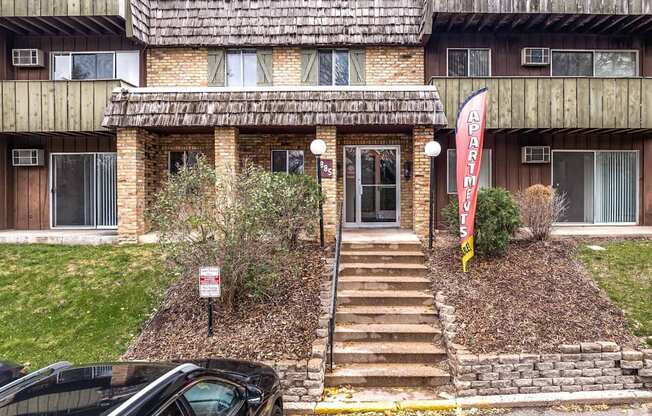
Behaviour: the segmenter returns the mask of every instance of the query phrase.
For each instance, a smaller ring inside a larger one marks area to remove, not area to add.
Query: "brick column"
[[[337,181],[338,179],[335,173],[332,178],[322,178],[322,190],[324,198],[323,208],[324,218],[324,229],[325,239],[326,243],[334,241],[336,233],[337,219]],[[336,158],[337,138],[336,126],[316,126],[316,138],[323,140],[326,144],[326,152],[320,157],[323,159],[329,159],[333,161],[333,167],[335,171]],[[310,157],[314,157],[311,153]]]
[[[146,195],[146,142],[149,136],[144,130],[136,128],[122,128],[117,130],[117,187],[118,209],[118,234],[120,243],[138,243],[138,237],[147,231],[145,219]]]
[[[428,236],[429,206],[430,166],[430,161],[424,152],[424,147],[427,142],[433,139],[434,135],[434,128],[430,126],[414,126],[413,131],[413,224],[415,232],[422,242],[427,240]]]
[[[239,170],[239,153],[238,149],[239,133],[238,128],[232,127],[216,127],[214,133],[214,147],[215,155],[214,153],[215,166],[218,172],[229,172],[234,173]]]

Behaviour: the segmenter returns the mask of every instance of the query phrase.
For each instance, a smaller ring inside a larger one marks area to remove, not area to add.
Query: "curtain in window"
[[[240,51],[227,51],[226,68],[226,81],[227,86],[242,86],[241,76],[242,70],[242,64],[241,60]]]
[[[468,50],[452,49],[448,51],[448,76],[455,77],[466,77],[468,74]]]
[[[470,53],[469,66],[469,76],[474,77],[476,76],[481,77],[490,76],[490,51],[481,49],[471,49],[469,53]]]
[[[332,58],[333,60],[333,55],[331,50],[325,50],[323,51],[319,51],[319,85],[333,85],[333,75],[332,73],[333,65]]]
[[[449,194],[453,194],[457,192],[456,167],[456,149],[452,149],[447,152],[447,189]],[[491,187],[491,149],[483,149],[481,166],[479,179],[480,187],[485,188]]]
[[[636,223],[637,201],[637,154],[633,152],[598,152],[596,162],[596,214],[595,223]]]

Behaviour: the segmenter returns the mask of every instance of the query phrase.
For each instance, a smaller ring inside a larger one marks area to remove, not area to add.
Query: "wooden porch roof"
[[[369,126],[444,125],[448,123],[436,87],[427,86],[403,87],[316,87],[231,89],[214,87],[198,88],[147,88],[125,89],[115,91],[111,102],[106,109],[103,126],[112,128],[123,127],[171,128],[179,127],[190,128],[216,126],[289,126],[294,127],[324,125],[347,126],[365,125]]]

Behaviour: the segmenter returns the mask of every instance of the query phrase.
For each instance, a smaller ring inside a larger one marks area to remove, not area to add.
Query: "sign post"
[[[199,273],[199,286],[200,298],[206,298],[208,307],[208,335],[210,338],[213,334],[213,298],[219,298],[221,295],[221,284],[220,267],[201,267]]]
[[[481,166],[481,159],[483,148],[486,114],[487,89],[483,88],[471,95],[461,107],[457,115],[456,134],[456,172],[459,213],[460,240],[462,255],[462,265],[464,273],[468,271],[467,264],[474,255],[474,224]]]

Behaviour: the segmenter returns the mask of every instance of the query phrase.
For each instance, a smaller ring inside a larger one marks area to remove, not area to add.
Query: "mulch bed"
[[[454,342],[464,345],[473,353],[544,353],[559,352],[557,347],[561,344],[595,341],[613,341],[622,346],[637,346],[637,339],[628,331],[623,313],[598,287],[575,256],[577,243],[571,240],[556,240],[548,242],[515,241],[511,245],[505,257],[484,258],[476,257],[470,262],[469,273],[462,273],[458,243],[450,235],[438,236],[436,244],[429,256],[434,291],[443,291],[447,298],[447,303],[455,307],[458,330]]]
[[[320,287],[326,271],[325,258],[326,252],[313,244],[305,244],[290,254],[284,263],[289,269],[294,267],[296,278],[289,271],[278,281],[274,298],[267,300],[242,299],[231,313],[217,306],[214,324],[215,332],[212,338],[207,338],[207,305],[205,300],[198,297],[197,278],[194,274],[182,277],[169,291],[160,309],[147,324],[140,335],[132,344],[122,358],[128,360],[162,360],[225,357],[252,360],[300,359],[309,357],[317,328],[320,311]]]

